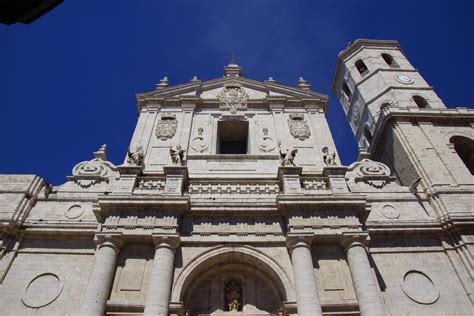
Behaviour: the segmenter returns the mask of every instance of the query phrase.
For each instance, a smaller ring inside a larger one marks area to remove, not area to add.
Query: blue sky
[[[397,39],[412,63],[435,89],[448,107],[474,107],[472,81],[474,49],[474,1],[406,1],[330,0],[324,1],[302,0],[238,0],[160,1],[156,0],[118,1],[66,0],[63,4],[31,25],[0,26],[0,70],[0,138],[1,142],[0,173],[31,173],[40,175],[53,184],[62,184],[76,162],[92,159],[92,153],[103,143],[108,144],[108,159],[117,164],[122,162],[136,122],[135,94],[152,90],[162,76],[168,76],[171,85],[187,82],[196,74],[202,81],[222,77],[222,68],[228,61],[227,56],[233,52],[239,56],[238,63],[244,67],[244,77],[263,81],[269,76],[284,84],[295,85],[301,75],[311,83],[313,90],[330,96],[328,115],[330,127],[343,163],[349,164],[357,158],[357,148],[340,106],[330,89],[337,54],[352,40],[360,38]]]

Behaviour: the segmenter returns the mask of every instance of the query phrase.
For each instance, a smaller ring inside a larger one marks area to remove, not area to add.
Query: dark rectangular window
[[[218,124],[218,139],[217,154],[247,154],[248,150],[248,121],[219,121]]]

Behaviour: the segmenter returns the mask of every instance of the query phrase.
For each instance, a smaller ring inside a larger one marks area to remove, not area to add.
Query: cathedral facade
[[[294,88],[269,79],[262,82],[244,78],[241,67],[232,63],[224,68],[224,77],[208,81],[193,80],[172,87],[164,77],[154,91],[137,95],[138,121],[122,165],[107,161],[105,144],[94,153],[92,159],[76,164],[64,185],[52,186],[36,175],[0,175],[0,303],[2,315],[109,315],[212,316],[276,315],[281,316],[354,315],[471,315],[474,309],[474,110],[463,108],[448,109],[407,58],[396,41],[358,39],[338,55],[332,89],[342,105],[359,146],[359,159],[348,166],[341,164],[326,118],[328,96],[313,91],[302,77]]]

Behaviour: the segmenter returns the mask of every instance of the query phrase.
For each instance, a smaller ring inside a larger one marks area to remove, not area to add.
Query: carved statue
[[[240,301],[240,288],[239,284],[235,281],[234,280],[229,282],[226,286],[226,294],[228,309],[228,311],[238,311],[241,304]]]
[[[138,145],[135,150],[131,150],[131,148],[129,148],[128,152],[128,156],[127,161],[130,165],[141,166],[143,165],[144,156],[144,152],[142,146],[140,145]]]
[[[185,312],[185,316],[191,316],[191,312],[188,308]]]
[[[337,164],[335,159],[336,155],[336,154],[332,149],[331,151],[328,147],[324,147],[322,150],[323,154],[323,160],[327,167],[328,166],[336,166]]]
[[[281,147],[281,142],[278,142],[280,154],[280,162],[282,166],[296,166],[294,162],[294,160],[298,151],[299,150],[294,148],[290,149],[287,149],[285,153],[282,152]]]
[[[181,149],[181,146],[177,146],[176,149],[170,148],[170,154],[172,162],[173,165],[182,166],[186,165],[185,164],[185,156],[186,150]]]

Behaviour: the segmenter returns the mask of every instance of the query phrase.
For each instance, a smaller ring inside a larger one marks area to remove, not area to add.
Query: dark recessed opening
[[[218,139],[217,154],[247,154],[248,130],[248,122],[244,121],[219,121],[218,124]]]

